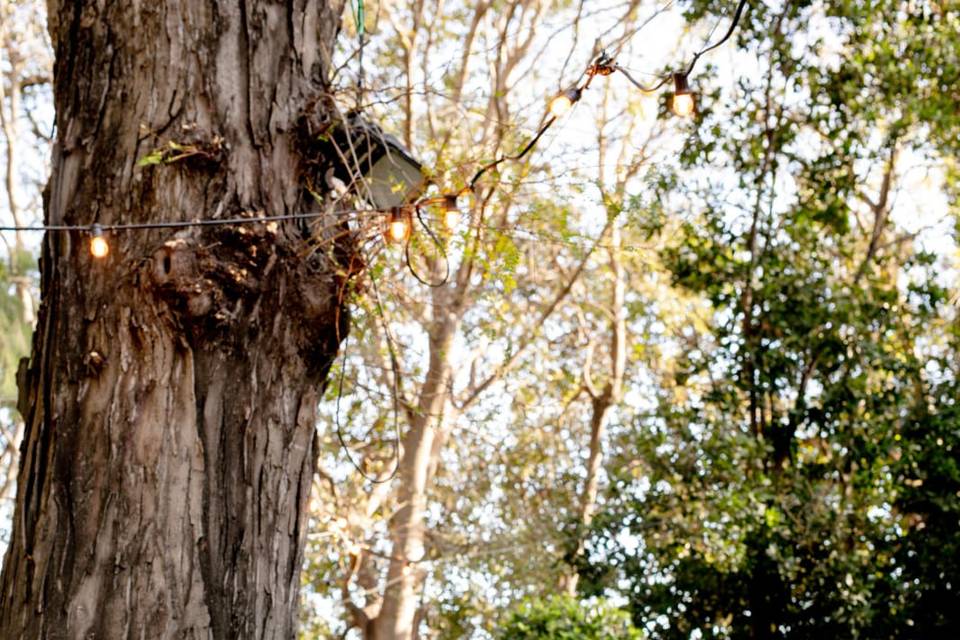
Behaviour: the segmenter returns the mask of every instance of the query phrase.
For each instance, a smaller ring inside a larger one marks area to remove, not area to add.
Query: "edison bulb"
[[[408,221],[402,218],[394,218],[389,224],[387,234],[389,239],[394,242],[401,242],[406,239],[408,232]]]
[[[99,259],[105,258],[109,253],[109,245],[100,228],[99,225],[95,225],[90,242],[90,252],[93,257]]]
[[[458,200],[458,195],[450,194],[443,197],[442,220],[444,228],[448,230],[453,230],[459,224],[460,214]]]
[[[549,112],[555,117],[561,117],[570,111],[573,105],[572,100],[564,94],[560,94],[552,99],[549,105]]]
[[[453,230],[458,226],[460,219],[460,212],[456,209],[448,209],[443,212],[443,221],[444,227],[448,230]]]
[[[582,90],[577,87],[571,87],[553,98],[550,102],[548,108],[550,113],[553,117],[558,118],[569,112],[573,106],[580,98],[582,94]]]
[[[693,95],[690,93],[680,93],[674,95],[672,100],[671,109],[677,116],[684,117],[690,116],[694,111],[695,105]]]

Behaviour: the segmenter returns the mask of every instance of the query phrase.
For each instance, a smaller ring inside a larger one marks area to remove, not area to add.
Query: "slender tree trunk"
[[[622,238],[620,228],[613,224],[610,233],[611,238],[609,254],[612,283],[611,289],[610,326],[609,378],[603,390],[599,393],[594,389],[589,370],[585,372],[585,380],[591,400],[590,440],[585,482],[580,498],[579,529],[575,558],[580,558],[585,550],[585,533],[591,524],[596,510],[603,459],[603,444],[608,411],[621,401],[626,362],[626,315],[625,296],[626,280],[621,254]],[[562,578],[561,587],[568,595],[576,595],[579,577],[575,565],[569,574]]]
[[[7,206],[14,224],[18,226],[22,224],[19,205],[16,194],[17,190],[16,179],[17,163],[16,152],[19,138],[17,129],[20,107],[20,97],[21,91],[18,65],[10,60],[11,68],[6,79],[0,77],[0,127],[4,136],[5,150],[5,172],[4,176]],[[18,251],[23,248],[22,236],[20,232],[15,232],[15,247]],[[4,89],[5,84],[9,86],[8,90]]]
[[[419,587],[423,577],[418,565],[425,555],[425,515],[427,503],[427,492],[436,470],[436,460],[439,455],[439,445],[445,431],[442,416],[449,395],[448,388],[451,373],[449,360],[452,341],[460,319],[452,311],[432,325],[429,344],[430,361],[426,377],[420,393],[418,405],[403,441],[403,454],[397,480],[399,506],[390,523],[392,549],[381,606],[377,616],[373,621],[370,640],[410,640],[415,637]]]
[[[17,156],[20,139],[21,102],[23,90],[21,60],[16,60],[6,51],[0,51],[0,58],[6,57],[10,67],[6,79],[0,77],[0,130],[2,130],[5,148],[5,178],[6,204],[14,225],[19,226],[25,225],[17,194],[16,176],[18,160]],[[35,303],[31,290],[31,280],[20,272],[22,255],[25,249],[22,231],[14,231],[14,243],[12,247],[4,240],[7,245],[10,280],[22,305],[21,313],[24,322],[31,325],[35,322]],[[0,47],[4,47],[6,34],[0,29]]]
[[[324,251],[308,252],[310,230],[301,224],[260,225],[114,232],[109,258],[97,262],[87,252],[86,238],[77,232],[47,234],[42,251],[42,301],[32,357],[21,383],[20,409],[26,421],[12,538],[0,580],[0,638],[293,638],[308,499],[315,465],[314,408],[347,319],[341,312],[341,284]],[[50,32],[56,55],[54,87],[57,133],[44,207],[47,224],[104,224],[296,213],[312,208],[304,196],[298,118],[320,94],[339,17],[339,0],[254,1],[176,0],[122,2],[50,0]],[[168,162],[142,168],[136,161],[159,148]]]

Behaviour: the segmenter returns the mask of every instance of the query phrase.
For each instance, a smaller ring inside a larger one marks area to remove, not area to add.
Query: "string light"
[[[413,232],[412,211],[416,210],[418,218],[433,241],[443,253],[441,244],[420,215],[421,207],[430,204],[442,204],[442,220],[444,228],[451,230],[459,224],[461,211],[456,202],[462,194],[475,193],[480,177],[503,162],[521,160],[532,150],[550,127],[561,117],[567,114],[578,101],[596,76],[608,76],[618,71],[645,94],[655,91],[673,79],[674,90],[671,100],[671,109],[677,116],[686,117],[696,112],[696,104],[687,79],[700,57],[725,43],[733,34],[747,5],[747,0],[740,0],[735,11],[729,28],[722,38],[697,52],[684,71],[661,76],[655,85],[645,86],[637,81],[606,52],[602,52],[586,70],[586,80],[582,85],[570,87],[550,100],[548,107],[549,118],[544,122],[534,137],[521,149],[513,155],[502,155],[479,169],[466,187],[457,193],[421,199],[402,208],[389,209],[373,208],[362,210],[338,210],[335,214],[359,213],[390,214],[383,235],[388,242],[405,243],[408,265],[416,277],[409,256],[409,239]],[[33,231],[81,231],[90,234],[90,253],[94,258],[102,259],[109,255],[110,249],[105,233],[109,231],[237,225],[292,220],[307,220],[329,215],[329,212],[308,212],[304,213],[268,216],[156,222],[82,225],[0,226],[0,231],[28,232]]]
[[[677,116],[686,117],[694,113],[695,109],[695,103],[693,95],[689,88],[686,73],[673,73],[674,87],[674,92],[671,102],[671,109]]]
[[[579,101],[582,96],[582,90],[578,87],[571,87],[553,98],[550,102],[548,109],[551,115],[555,118],[561,117],[569,112],[575,103]]]
[[[638,82],[604,52],[586,70],[587,79],[583,85],[571,87],[553,98],[548,105],[550,116],[542,125],[537,133],[523,148],[513,155],[503,155],[479,169],[467,187],[457,193],[440,196],[439,202],[443,204],[443,223],[449,230],[459,222],[458,197],[466,193],[476,193],[476,186],[483,175],[506,160],[519,161],[529,153],[558,118],[568,113],[586,90],[595,76],[608,76],[617,70],[644,93],[656,91],[672,78],[675,84],[671,110],[683,117],[694,112],[695,104],[686,79],[702,55],[726,42],[735,31],[746,5],[746,0],[740,0],[728,31],[719,41],[699,51],[684,72],[661,77],[657,84],[648,88]],[[420,215],[421,206],[437,202],[438,198],[426,198],[402,208],[389,209],[390,216],[383,236],[390,242],[405,242],[405,255],[408,268],[419,281],[429,286],[441,286],[448,281],[450,269],[442,244]],[[80,231],[90,233],[90,254],[97,259],[104,259],[111,251],[104,231],[226,226],[312,219],[330,215],[330,211],[321,211],[256,217],[214,218],[201,220],[81,225],[0,226],[0,231],[29,232],[59,232]],[[385,326],[393,376],[393,428],[395,433],[393,470],[385,477],[371,477],[354,460],[343,437],[339,417],[345,367],[341,367],[340,382],[336,403],[335,419],[337,436],[352,466],[367,480],[374,483],[390,482],[397,474],[400,466],[399,391],[399,366],[391,337]],[[442,255],[446,273],[440,282],[433,283],[417,275],[410,258],[408,240],[413,231],[412,214],[413,210]],[[384,209],[371,208],[360,210],[337,210],[334,215],[353,213],[385,214]],[[382,320],[383,316],[376,280],[371,271],[370,276]],[[347,348],[345,339],[343,354],[345,364]]]
[[[77,231],[86,232],[93,235],[96,229],[103,233],[115,231],[144,230],[171,228],[181,229],[195,227],[220,226],[231,226],[284,221],[309,220],[329,215],[329,211],[316,211],[291,214],[226,218],[217,218],[171,221],[159,221],[143,223],[124,223],[81,225],[60,224],[31,226],[21,225],[0,225],[0,231],[23,232],[62,232]],[[385,210],[373,208],[365,209],[348,209],[336,210],[340,214],[384,214]]]
[[[109,253],[109,245],[104,235],[102,227],[98,224],[94,224],[90,230],[91,239],[90,240],[90,252],[93,257],[99,259],[105,258]]]
[[[458,226],[460,219],[460,212],[458,204],[458,196],[453,194],[448,194],[443,197],[443,213],[442,218],[445,229],[451,231]]]
[[[412,229],[411,218],[409,211],[405,211],[402,209],[396,208],[391,211],[390,217],[387,225],[386,236],[389,241],[395,243],[401,243],[406,241],[411,233]]]

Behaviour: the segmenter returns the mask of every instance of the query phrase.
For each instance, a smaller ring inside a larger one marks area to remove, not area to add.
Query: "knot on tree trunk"
[[[274,342],[277,348],[285,348],[291,342],[312,373],[324,374],[348,326],[348,317],[342,306],[346,291],[346,272],[333,262],[329,253],[312,251],[307,241],[291,239],[273,223],[218,227],[199,236],[174,238],[161,245],[145,263],[143,279],[164,302],[192,346],[199,348],[214,341],[219,349],[228,345],[245,350],[259,341]]]

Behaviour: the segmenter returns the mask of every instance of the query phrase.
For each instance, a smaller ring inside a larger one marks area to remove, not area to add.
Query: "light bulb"
[[[671,108],[676,115],[682,117],[686,117],[692,114],[695,106],[692,94],[688,93],[673,95]]]
[[[460,219],[460,214],[458,210],[446,210],[443,215],[443,221],[444,227],[448,230],[453,230],[458,226]]]
[[[109,244],[104,236],[102,228],[98,225],[94,225],[91,229],[90,252],[93,257],[99,259],[105,258],[109,253]]]
[[[682,73],[673,73],[674,85],[674,95],[671,102],[671,109],[677,116],[686,117],[693,113],[695,109],[694,97],[689,88],[686,74]]]
[[[578,87],[573,87],[563,92],[552,99],[549,104],[549,111],[553,117],[558,118],[569,112],[574,104],[580,99],[582,92]]]
[[[443,216],[443,225],[448,230],[452,230],[458,225],[460,218],[460,213],[457,201],[458,195],[444,195]]]
[[[402,242],[407,238],[409,231],[409,223],[407,219],[403,217],[393,217],[388,225],[387,234],[388,239],[393,242]]]
[[[553,98],[549,106],[550,113],[555,117],[560,117],[569,112],[572,107],[572,101],[565,95],[561,94]]]

